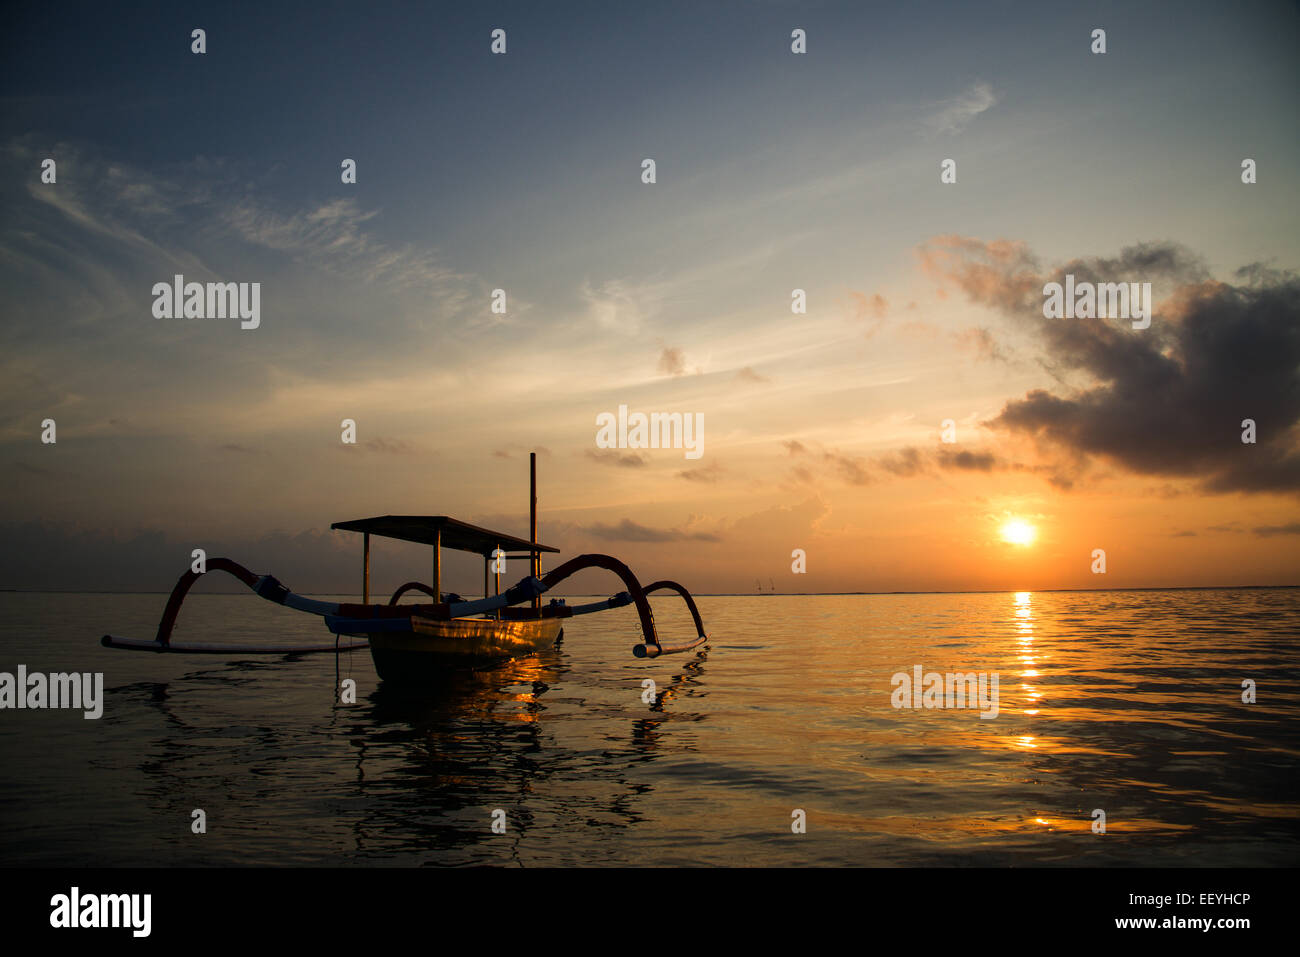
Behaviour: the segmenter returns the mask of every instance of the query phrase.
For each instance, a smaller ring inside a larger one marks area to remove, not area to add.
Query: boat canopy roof
[[[482,528],[445,516],[388,516],[333,523],[330,528],[366,533],[377,536],[431,545],[436,544],[437,532],[441,533],[440,543],[442,547],[490,556],[494,549],[499,548],[506,552],[559,552],[559,549],[506,534]]]

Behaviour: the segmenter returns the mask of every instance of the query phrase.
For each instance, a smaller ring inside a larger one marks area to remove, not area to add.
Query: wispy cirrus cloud
[[[232,239],[284,253],[295,261],[363,282],[425,287],[451,306],[471,292],[486,295],[474,277],[441,263],[434,252],[381,240],[374,227],[382,211],[364,208],[353,198],[334,198],[283,211],[274,200],[251,190],[231,163],[199,157],[186,164],[171,164],[160,170],[145,170],[81,145],[64,143],[51,150],[36,151],[26,137],[9,141],[2,150],[7,164],[32,167],[49,151],[58,154],[58,184],[29,183],[27,193],[87,233],[120,245],[155,263],[168,263],[184,272],[212,274],[204,261],[221,256],[200,254]],[[69,243],[67,232],[48,229],[29,231],[23,238],[29,243],[45,234]]]
[[[998,98],[989,83],[978,81],[960,93],[940,103],[937,112],[928,117],[925,123],[937,133],[954,134],[959,133],[969,125],[976,116],[990,109],[998,103]]]
[[[223,209],[222,216],[226,224],[245,241],[289,254],[296,260],[353,275],[366,282],[440,288],[459,283],[469,283],[472,277],[441,264],[432,252],[385,243],[372,232],[368,224],[381,214],[379,210],[362,208],[356,200],[349,198],[327,200],[307,209],[282,213],[257,200],[245,198]],[[460,289],[457,300],[467,295],[469,289]]]
[[[622,279],[611,279],[595,284],[585,279],[579,286],[578,295],[585,308],[585,322],[602,330],[631,335],[638,333],[645,322],[655,313],[658,296],[653,286]]]
[[[206,271],[201,258],[190,249],[177,246],[166,233],[186,210],[207,201],[204,190],[178,185],[165,177],[102,159],[91,150],[72,143],[61,143],[43,150],[36,150],[27,136],[9,140],[0,151],[6,175],[15,178],[19,169],[35,167],[49,153],[57,154],[57,183],[47,184],[24,177],[26,196],[37,204],[12,206],[8,226],[0,235],[0,255],[9,260],[41,265],[56,252],[59,271],[66,277],[67,268],[105,280],[113,274],[104,265],[104,243],[117,257],[134,256],[190,271]]]

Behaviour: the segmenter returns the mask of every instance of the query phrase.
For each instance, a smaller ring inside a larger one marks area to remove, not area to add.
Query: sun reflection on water
[[[1033,653],[1035,619],[1033,613],[1031,592],[1015,592],[1014,597],[1013,621],[1018,632],[1017,639],[1020,646],[1022,663],[1026,666],[1021,673],[1021,678],[1030,679],[1039,677],[1039,671],[1034,667],[1039,661]],[[1042,695],[1035,686],[1026,682],[1021,685],[1030,704],[1035,704]],[[1024,714],[1039,714],[1039,709],[1025,710]]]

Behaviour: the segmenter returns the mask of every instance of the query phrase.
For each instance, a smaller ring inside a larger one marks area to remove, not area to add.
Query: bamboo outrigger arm
[[[676,591],[684,600],[691,614],[699,636],[707,637],[700,614],[692,596],[685,587],[674,581],[668,580],[661,580],[644,587],[644,591],[647,595],[655,591],[666,590]]]
[[[105,647],[162,652],[174,650],[189,653],[227,654],[234,652],[245,654],[281,654],[333,652],[367,648],[366,642],[333,643],[316,645],[291,644],[284,645],[235,646],[223,644],[187,644],[173,649],[170,639],[182,604],[191,587],[204,574],[189,569],[180,578],[170,594],[154,640],[135,639],[104,635],[100,641]],[[288,593],[279,583],[269,576],[258,576],[233,560],[218,557],[206,560],[206,571],[221,571],[231,575],[263,597],[274,599],[272,584],[297,601],[291,606],[300,610],[324,613],[308,606],[329,607],[329,603],[318,602]]]
[[[390,606],[397,605],[401,597],[409,591],[419,591],[432,597],[436,597],[432,588],[419,582],[413,581],[402,584],[393,594],[388,603]]]
[[[648,588],[643,588],[629,568],[619,560],[607,555],[591,553],[578,556],[564,563],[541,578],[547,590],[578,571],[588,568],[599,567],[613,572],[622,578],[637,609],[645,640],[643,644],[634,646],[633,652],[636,657],[656,657],[663,654],[681,653],[697,647],[707,640],[700,616],[692,598],[685,588],[673,582],[664,581],[656,582]],[[646,596],[649,592],[669,588],[678,591],[685,599],[692,614],[697,630],[697,638],[683,645],[665,646],[658,640],[653,614]]]

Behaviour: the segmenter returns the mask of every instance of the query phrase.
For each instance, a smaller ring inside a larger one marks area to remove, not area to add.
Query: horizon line
[[[695,597],[826,597],[849,596],[969,594],[1068,593],[1103,592],[1156,591],[1253,590],[1300,588],[1300,584],[1241,584],[1237,585],[1123,586],[1100,588],[1015,588],[981,589],[859,591],[799,592],[697,592]],[[0,588],[0,593],[68,595],[88,594],[103,595],[168,595],[173,590],[124,590]],[[304,596],[338,595],[357,596],[361,593],[341,591],[301,592]],[[559,598],[576,597],[596,597],[604,592],[589,592],[554,596]],[[207,595],[233,595],[244,594],[246,590],[211,591]]]

